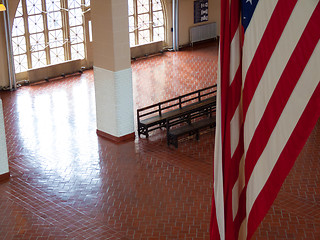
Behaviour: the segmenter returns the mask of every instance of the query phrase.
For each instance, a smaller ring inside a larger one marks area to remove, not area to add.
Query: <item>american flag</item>
[[[217,119],[214,164],[214,184],[212,206],[211,229],[211,239],[250,239],[268,211],[276,197],[286,177],[289,173],[296,159],[320,116],[320,4],[318,0],[221,0],[221,16],[217,108]]]

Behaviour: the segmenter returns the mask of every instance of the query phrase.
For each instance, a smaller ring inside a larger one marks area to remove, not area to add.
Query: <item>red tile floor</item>
[[[96,136],[94,91],[93,84],[93,70],[88,70],[81,75],[20,88],[15,92],[0,92],[3,103],[11,177],[9,181],[0,183],[0,239],[205,239],[209,239],[209,230],[212,188],[212,166],[214,139],[214,131],[203,132],[199,142],[189,137],[181,139],[178,149],[166,146],[165,133],[160,130],[152,134],[149,139],[135,137],[135,141],[118,145]],[[253,239],[320,239],[320,186],[319,182],[320,170],[320,121],[317,125],[268,214],[255,234]],[[178,52],[170,52],[132,62],[135,109],[153,103],[211,85],[216,81],[217,57],[217,43],[213,42]]]

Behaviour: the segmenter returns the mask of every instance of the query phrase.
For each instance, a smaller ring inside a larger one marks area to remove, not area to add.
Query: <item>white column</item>
[[[173,50],[175,51],[179,51],[179,0],[172,0],[172,16],[173,34]]]
[[[95,88],[96,98],[97,129],[98,130],[116,137],[121,137],[134,132],[133,109],[133,97],[132,93],[131,68],[122,70],[115,72],[98,67],[94,67]]]
[[[6,139],[5,132],[4,121],[2,104],[2,100],[0,98],[0,176],[9,172],[8,160],[7,153]]]
[[[92,8],[93,37],[94,67],[94,75],[96,102],[97,128],[99,134],[116,141],[129,138],[134,140],[134,122],[133,99],[131,67],[128,26],[128,4],[127,0],[112,0],[108,1],[102,0],[96,0],[91,2]]]

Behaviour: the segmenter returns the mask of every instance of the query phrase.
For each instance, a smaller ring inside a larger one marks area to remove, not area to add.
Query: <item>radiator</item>
[[[190,28],[190,43],[193,44],[193,43],[201,41],[210,39],[218,37],[217,36],[217,30],[216,23],[214,22],[212,23],[211,23],[200,25],[193,27]]]

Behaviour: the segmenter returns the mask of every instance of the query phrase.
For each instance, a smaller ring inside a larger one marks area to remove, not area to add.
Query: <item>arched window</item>
[[[137,45],[145,44],[151,42],[160,41],[164,41],[164,26],[165,28],[164,20],[164,16],[162,4],[161,0],[128,0],[129,29],[130,43],[130,47]]]
[[[12,28],[12,44],[14,59],[16,73],[27,71],[29,69],[42,67],[51,64],[61,63],[65,61],[85,58],[85,45],[83,13],[90,4],[90,0],[21,0],[18,6]]]

